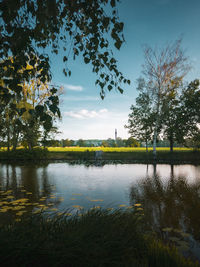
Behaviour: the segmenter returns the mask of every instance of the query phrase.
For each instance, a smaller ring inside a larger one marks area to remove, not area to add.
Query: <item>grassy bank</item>
[[[12,151],[8,152],[4,150],[0,150],[0,160],[38,160],[42,159],[51,160],[58,160],[81,161],[95,161],[95,151],[99,150],[103,150],[102,160],[106,163],[113,162],[117,161],[123,163],[129,162],[148,163],[155,163],[151,147],[147,153],[145,148],[112,148],[94,147],[90,148],[86,147],[71,147],[63,148],[51,147],[47,149],[36,148],[31,152],[27,150],[23,149],[19,149],[16,151]],[[156,163],[167,163],[176,164],[187,163],[200,164],[200,151],[195,151],[189,148],[175,148],[173,153],[167,148],[157,148],[157,156]]]
[[[177,266],[186,267],[199,266],[198,263],[191,262],[189,259],[185,259],[172,244],[165,244],[148,233],[145,228],[141,213],[137,211],[125,211],[119,210],[113,211],[93,209],[84,213],[79,213],[73,216],[59,215],[54,215],[53,217],[43,216],[41,214],[25,217],[21,221],[10,224],[0,225],[0,249],[1,266],[85,266],[89,267],[100,266],[135,266],[170,267]]]

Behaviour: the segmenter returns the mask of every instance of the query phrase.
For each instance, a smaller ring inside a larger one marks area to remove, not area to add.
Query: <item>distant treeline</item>
[[[144,147],[147,145],[143,142],[138,141],[132,137],[125,139],[118,137],[116,140],[114,139],[109,138],[105,140],[93,139],[85,140],[81,139],[77,140],[64,139],[60,140],[48,140],[46,146],[49,147],[69,147],[73,146],[86,147],[96,147],[100,146],[105,147]],[[169,147],[169,141],[167,140],[159,140],[157,146],[160,147]],[[176,147],[182,147],[180,144],[176,143],[173,145]],[[152,146],[152,142],[149,142],[148,146],[150,147]]]
[[[114,139],[109,138],[106,140],[93,139],[85,140],[81,139],[77,140],[65,139],[58,140],[58,139],[41,140],[37,140],[37,141],[34,146],[53,147],[69,147],[73,146],[82,147],[96,147],[100,146],[107,147],[140,147],[141,145],[142,144],[135,139],[131,137],[127,139],[123,139],[119,137],[116,140]],[[28,143],[24,141],[20,143],[19,142],[18,146],[23,146],[28,148]],[[0,147],[5,147],[7,146],[7,142],[1,141],[0,143]]]
[[[89,139],[85,140],[81,139],[78,140],[66,139],[57,140],[59,139],[53,139],[45,141],[45,145],[42,141],[38,141],[37,146],[54,147],[144,147],[147,145],[143,142],[140,142],[135,139],[131,137],[127,139],[123,139],[119,137],[116,140],[114,139],[109,138],[105,140],[95,139]],[[169,147],[169,141],[167,140],[159,140],[157,146],[160,147]],[[6,142],[0,142],[0,147],[6,147]],[[27,144],[24,142],[18,145],[21,146],[27,147]],[[177,147],[181,147],[181,145],[175,142],[174,146]],[[152,142],[149,142],[148,146],[152,148]]]

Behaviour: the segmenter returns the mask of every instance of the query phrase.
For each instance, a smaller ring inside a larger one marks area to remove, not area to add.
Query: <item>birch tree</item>
[[[158,132],[161,122],[161,111],[164,99],[167,93],[171,90],[172,86],[171,87],[172,81],[178,84],[182,81],[184,77],[188,72],[190,68],[187,57],[181,47],[181,39],[179,39],[171,44],[169,44],[162,48],[154,49],[149,46],[145,46],[144,51],[144,55],[145,61],[143,67],[143,74],[146,80],[149,85],[148,89],[153,102],[153,106],[156,116],[153,135],[153,150],[154,158],[156,158],[156,147]]]

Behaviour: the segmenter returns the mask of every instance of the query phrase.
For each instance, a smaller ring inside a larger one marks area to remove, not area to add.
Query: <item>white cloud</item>
[[[61,98],[66,101],[99,101],[100,99],[100,97],[85,96],[78,97],[74,96],[65,96]]]
[[[128,115],[126,113],[106,111],[104,113],[103,109],[95,112],[101,115],[97,117],[87,119],[83,119],[83,114],[87,114],[86,111],[79,113],[77,112],[72,114],[81,119],[72,119],[68,116],[63,116],[63,120],[59,124],[59,130],[63,133],[58,137],[65,139],[67,138],[75,140],[82,139],[100,139],[115,138],[115,129],[117,129],[117,133],[118,137],[125,138],[129,138],[128,130],[123,127],[127,123]]]
[[[74,91],[83,91],[83,87],[80,85],[75,85],[67,84],[63,84],[61,85],[65,88],[63,89],[66,89]]]
[[[70,111],[64,112],[64,116],[68,116],[68,117],[80,119],[93,118],[101,117],[107,113],[109,111],[106,109],[102,109],[98,111],[94,110],[88,111],[90,110],[84,109],[83,109],[79,111]]]

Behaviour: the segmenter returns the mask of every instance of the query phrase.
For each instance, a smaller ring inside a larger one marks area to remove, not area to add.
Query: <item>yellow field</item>
[[[147,148],[143,147],[104,147],[63,147],[48,147],[48,150],[52,152],[71,152],[75,151],[77,152],[94,151],[101,150],[105,152],[145,152]],[[189,151],[194,150],[191,148],[174,148],[174,151]],[[161,147],[157,148],[157,151],[170,151],[170,148],[166,147]],[[150,151],[154,150],[153,149],[152,147],[147,149]]]
[[[53,152],[79,152],[94,151],[101,150],[105,152],[145,152],[147,148],[143,147],[47,147],[48,151]],[[181,148],[177,147],[173,149],[175,150],[173,151],[191,151],[194,149],[192,148]],[[155,150],[160,151],[170,151],[170,148],[168,147],[159,147]],[[0,148],[0,151],[5,151],[8,149],[6,148]],[[153,149],[151,146],[147,149],[150,151],[154,150]],[[21,149],[24,147],[19,147],[16,149]]]

